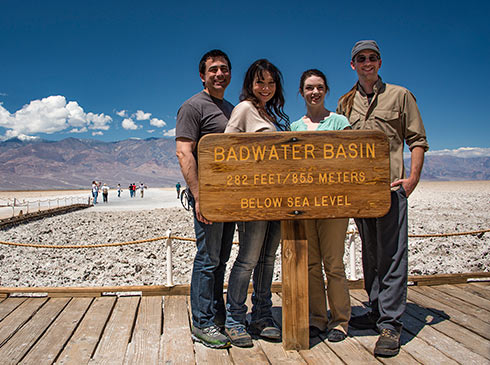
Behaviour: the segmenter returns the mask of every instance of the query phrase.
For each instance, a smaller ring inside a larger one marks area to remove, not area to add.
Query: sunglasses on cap
[[[368,56],[370,57],[366,57],[365,55],[360,55],[355,58],[356,62],[359,63],[363,63],[367,61],[365,60],[369,60],[371,62],[375,62],[379,60],[380,58],[378,55],[372,54]]]

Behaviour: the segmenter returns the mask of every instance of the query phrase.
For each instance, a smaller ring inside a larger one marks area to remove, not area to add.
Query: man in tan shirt
[[[369,296],[371,311],[361,316],[352,317],[349,323],[352,327],[360,329],[376,329],[381,333],[373,353],[378,356],[393,356],[399,353],[402,326],[401,319],[406,307],[408,268],[407,198],[414,190],[420,178],[425,152],[428,148],[424,126],[414,97],[406,88],[384,83],[378,73],[382,63],[379,47],[375,41],[365,40],[355,43],[351,53],[351,68],[357,72],[358,81],[350,91],[339,99],[337,112],[348,117],[353,129],[380,130],[387,135],[390,146],[391,202],[390,211],[384,217],[355,219],[362,239],[363,265],[365,288]],[[411,163],[410,176],[406,178],[403,160],[404,141],[411,151]]]

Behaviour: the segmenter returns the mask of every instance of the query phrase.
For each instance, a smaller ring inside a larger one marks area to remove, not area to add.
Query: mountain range
[[[68,138],[58,141],[49,141],[40,139],[28,141],[13,139],[0,142],[0,190],[29,190],[89,188],[93,180],[101,181],[114,188],[119,182],[123,188],[132,183],[143,183],[151,187],[174,187],[177,181],[184,185],[178,161],[175,155],[175,141],[171,138],[128,139],[116,142],[105,142],[87,139]],[[422,176],[422,180],[439,180],[443,181],[454,180],[490,180],[490,156],[459,157],[449,154],[427,153]],[[405,163],[409,171],[410,161],[406,159]]]
[[[141,140],[131,139],[115,142],[104,142],[86,139],[69,138],[58,141],[48,141],[44,140],[22,141],[18,139],[11,139],[0,143],[0,190],[7,190],[79,189],[90,187],[93,180],[105,182],[111,187],[115,187],[119,182],[124,189],[131,183],[143,183],[150,187],[156,187],[175,186],[177,181],[183,181],[175,151],[175,141],[171,138],[152,138]]]

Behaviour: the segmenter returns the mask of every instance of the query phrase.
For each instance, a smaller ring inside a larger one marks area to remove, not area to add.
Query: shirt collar
[[[383,82],[381,76],[378,76],[378,79],[373,87],[373,90],[375,94],[381,93],[384,89],[386,84]],[[361,95],[366,96],[367,96],[366,92],[364,90],[358,80],[357,84],[357,88]]]

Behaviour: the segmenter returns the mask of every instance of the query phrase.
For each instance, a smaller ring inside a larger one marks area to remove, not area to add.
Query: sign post
[[[352,217],[379,217],[387,213],[391,204],[390,197],[389,146],[387,138],[381,131],[352,131],[347,131],[210,134],[201,139],[198,145],[200,209],[205,219],[218,222],[266,220],[282,220],[282,273],[283,295],[283,345],[285,349],[305,349],[309,348],[307,242],[302,220],[309,219]]]

